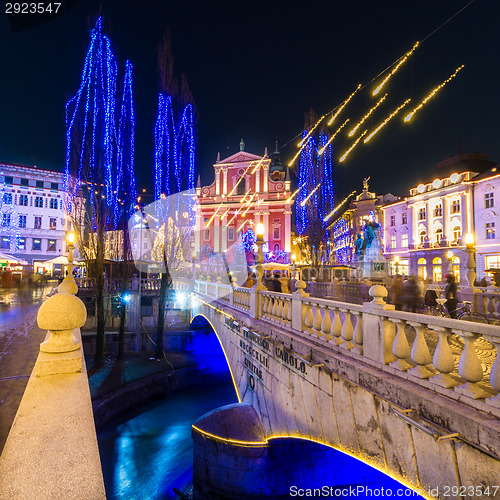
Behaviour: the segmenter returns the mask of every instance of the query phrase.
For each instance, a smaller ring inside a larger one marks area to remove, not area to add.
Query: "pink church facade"
[[[290,179],[281,164],[277,150],[269,158],[266,153],[263,157],[244,151],[243,141],[240,145],[240,151],[222,160],[218,156],[218,161],[213,165],[215,178],[209,186],[201,186],[199,181],[196,189],[197,201],[196,225],[194,250],[198,256],[202,254],[224,252],[233,245],[251,228],[255,233],[256,224],[262,222],[264,226],[264,241],[268,243],[269,250],[275,255],[281,255],[281,261],[289,262],[291,247],[291,224]]]

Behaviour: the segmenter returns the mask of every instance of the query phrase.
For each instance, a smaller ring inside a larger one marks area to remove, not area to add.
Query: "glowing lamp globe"
[[[424,184],[419,184],[421,185],[418,185],[417,189],[418,193],[422,194],[425,190],[425,188]]]
[[[474,242],[474,238],[473,234],[469,233],[467,233],[465,237],[465,241],[466,245],[472,245]]]
[[[69,232],[66,237],[68,244],[72,245],[74,243],[75,239],[75,233],[71,232]]]
[[[453,253],[449,250],[447,253],[447,257],[450,261],[452,259],[453,255]]]
[[[264,234],[264,225],[262,223],[258,223],[256,227],[256,235],[259,236],[263,236]]]
[[[439,188],[439,187],[441,183],[440,179],[435,179],[432,184],[433,188],[435,189]]]
[[[450,178],[450,179],[452,183],[456,183],[458,180],[459,179],[459,175],[457,173],[453,173]]]

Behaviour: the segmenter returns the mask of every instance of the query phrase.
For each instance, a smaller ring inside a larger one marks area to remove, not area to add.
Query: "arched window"
[[[442,281],[442,259],[439,257],[437,257],[433,259],[433,280],[434,282],[438,282]]]
[[[455,226],[453,229],[453,239],[454,241],[458,241],[460,239],[461,235],[461,229],[459,226]]]
[[[426,231],[424,230],[422,231],[421,231],[419,235],[420,237],[420,244],[424,244],[425,239],[427,235],[426,236]]]
[[[436,229],[435,234],[437,243],[441,243],[440,242],[443,236],[443,230],[441,228],[437,228],[439,229]]]
[[[241,179],[240,177],[239,183],[237,187],[237,194],[240,195],[244,195],[246,192],[246,188],[245,179],[243,176]]]
[[[420,258],[417,263],[417,272],[420,277],[425,280],[427,278],[427,274],[426,265],[427,263],[425,258]]]

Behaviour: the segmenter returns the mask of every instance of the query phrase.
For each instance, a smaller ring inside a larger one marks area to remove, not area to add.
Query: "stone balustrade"
[[[134,277],[130,279],[126,289],[137,292],[140,281],[141,292],[146,293],[153,293],[159,291],[161,287],[161,279],[157,277],[143,278]],[[123,281],[119,279],[104,278],[104,289],[106,293],[112,294],[121,292],[123,287]],[[92,290],[94,287],[94,279],[87,277],[75,278],[79,290]],[[192,285],[191,286],[191,281],[184,279],[173,279],[173,289],[180,291],[188,291]]]
[[[411,381],[466,404],[500,416],[500,330],[498,326],[394,310],[394,306],[384,303],[388,291],[378,284],[370,289],[372,301],[356,304],[314,297],[304,292],[305,282],[298,281],[297,285],[298,291],[291,294],[262,291],[251,288],[233,287],[230,293],[229,305],[246,312],[250,317],[279,326],[346,356],[351,356],[383,371]],[[221,294],[218,287],[224,287],[226,296],[228,285],[196,281],[195,291],[215,301]],[[490,298],[485,294],[490,308]]]

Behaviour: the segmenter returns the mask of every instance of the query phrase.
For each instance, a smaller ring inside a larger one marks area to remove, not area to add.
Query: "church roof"
[[[253,161],[258,161],[262,159],[262,157],[245,151],[238,151],[232,155],[220,161],[216,162],[216,164],[220,164],[235,163]]]

